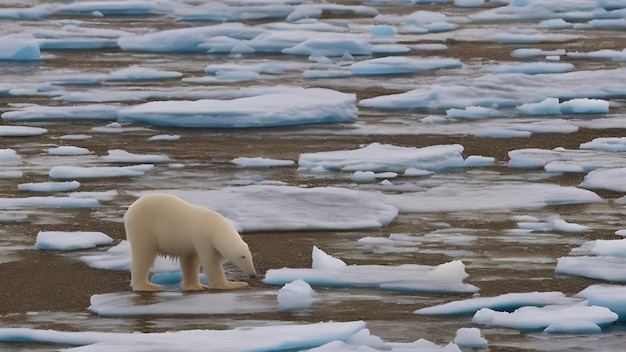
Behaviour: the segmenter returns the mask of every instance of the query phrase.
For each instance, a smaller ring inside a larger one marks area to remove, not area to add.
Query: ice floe
[[[45,250],[71,250],[92,248],[98,245],[105,245],[113,242],[112,238],[101,232],[92,232],[82,231],[76,232],[54,231],[40,231],[37,235],[35,244],[35,248]]]

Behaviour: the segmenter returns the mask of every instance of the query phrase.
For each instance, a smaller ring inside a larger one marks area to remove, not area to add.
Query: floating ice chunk
[[[605,100],[595,99],[580,98],[566,101],[561,104],[561,113],[578,114],[604,114],[609,112],[609,102]]]
[[[606,256],[621,257],[626,258],[626,239],[621,239],[619,240],[598,240],[592,241],[593,245],[590,250],[594,254],[600,256]]]
[[[372,143],[360,149],[344,151],[336,151],[301,154],[298,163],[300,167],[310,169],[321,165],[326,169],[331,170],[354,171],[372,171],[376,172],[393,171],[403,171],[409,168],[413,168],[434,171],[439,171],[445,169],[462,167],[464,162],[462,154],[464,148],[460,145],[436,145],[422,148],[404,147],[376,143]]]
[[[133,66],[127,68],[118,70],[110,73],[107,78],[108,81],[147,81],[169,79],[182,77],[184,75],[182,73],[173,71],[164,71],[142,67]]]
[[[348,265],[344,261],[338,258],[333,257],[321,250],[317,246],[313,246],[312,255],[312,268],[320,270],[331,269],[343,269]]]
[[[47,133],[47,129],[38,127],[20,126],[0,126],[0,137],[16,137],[35,136],[42,135]]]
[[[564,321],[558,321],[551,324],[542,331],[546,333],[563,334],[597,334],[602,332],[602,328],[595,323],[591,321],[585,320],[568,320]]]
[[[488,344],[487,340],[481,336],[481,331],[477,328],[461,328],[456,331],[457,333],[453,343],[460,347],[483,348],[487,348]]]
[[[526,63],[504,64],[488,66],[484,68],[485,71],[491,73],[522,73],[531,75],[553,73],[562,73],[572,71],[576,68],[570,63],[555,63],[537,62],[535,63]]]
[[[495,164],[495,158],[493,157],[488,157],[475,155],[471,155],[466,158],[464,162],[464,166],[469,167],[477,167],[490,166]]]
[[[477,106],[470,106],[463,109],[457,109],[455,108],[446,110],[446,116],[449,118],[459,119],[464,118],[474,119],[487,118],[502,116],[501,112],[495,109]]]
[[[549,120],[539,121],[513,125],[516,130],[531,132],[532,134],[549,133],[560,133],[564,134],[577,132],[580,128],[569,121],[564,119],[551,119]]]
[[[112,200],[119,195],[117,191],[113,190],[109,190],[111,191],[106,191],[84,192],[73,192],[69,194],[70,197],[77,198],[92,198],[96,199],[100,201],[110,201]]]
[[[358,62],[351,65],[351,69],[352,75],[374,75],[397,74],[412,73],[440,69],[447,69],[458,68],[462,66],[460,62],[456,59],[448,58],[422,58],[395,56],[386,57],[371,59]]]
[[[561,257],[557,259],[556,273],[575,276],[580,276],[594,279],[598,279],[613,282],[626,282],[626,258],[610,257],[603,257],[581,256],[579,257]]]
[[[626,321],[626,286],[614,285],[591,285],[575,295],[587,299],[589,305],[593,305],[606,307],[617,314],[618,314],[620,321]]]
[[[207,352],[228,351],[237,352],[250,351],[303,350],[322,345],[335,340],[344,341],[363,329],[366,325],[363,321],[336,322],[290,325],[240,327],[229,330],[182,330],[173,332],[157,333],[124,333],[87,331],[73,332],[50,330],[41,330],[26,328],[0,328],[0,342],[27,342],[52,343],[81,346],[79,351],[90,352],[107,350],[130,351],[151,351],[156,348],[173,352]],[[206,341],[212,341],[208,346]]]
[[[404,175],[410,177],[425,176],[431,175],[435,172],[431,171],[410,167],[404,171]]]
[[[615,232],[616,235],[626,237],[626,230],[619,230]]]
[[[245,70],[229,70],[225,71],[218,71],[212,76],[196,77],[184,78],[182,82],[201,84],[230,83],[234,83],[254,81],[258,80],[261,76],[257,72]]]
[[[31,183],[27,183],[19,184],[17,188],[21,191],[38,192],[58,192],[71,191],[79,188],[81,184],[77,181],[69,181],[67,182],[49,182]]]
[[[303,77],[309,79],[333,78],[344,78],[349,77],[352,75],[351,71],[343,69],[344,70],[307,70],[303,71]]]
[[[86,148],[79,147],[73,146],[59,146],[61,147],[49,148],[48,151],[49,155],[66,156],[87,155],[92,153],[91,151]]]
[[[558,216],[552,216],[547,220],[550,227],[557,231],[563,232],[576,233],[589,231],[589,227],[577,224],[569,223],[562,219]]]
[[[566,52],[564,49],[548,50],[544,50],[537,48],[520,48],[522,49],[517,49],[512,52],[511,56],[518,58],[530,58],[544,56],[562,56],[566,54]]]
[[[35,38],[30,35],[24,34],[10,34],[8,35],[0,36],[0,45],[3,49],[0,53],[0,61],[6,60],[25,61],[33,61],[40,60],[41,56],[39,45]]]
[[[102,232],[81,232],[45,231],[40,231],[37,235],[36,242],[34,246],[38,249],[51,250],[71,250],[93,248],[99,245],[104,245],[112,243],[113,239]]]
[[[45,207],[68,208],[95,208],[100,207],[100,203],[95,198],[84,198],[80,199],[71,197],[56,197],[50,196],[48,197],[37,197],[15,198],[0,198],[0,209],[26,208],[29,207]]]
[[[23,176],[23,172],[21,171],[16,171],[10,170],[12,171],[0,171],[0,179],[5,178],[5,179],[16,178],[20,178]]]
[[[142,176],[155,166],[151,164],[144,164],[142,165],[138,165],[119,167],[90,167],[68,166],[54,166],[49,172],[49,177],[56,179],[79,179],[98,178],[121,177],[135,177]]]
[[[191,295],[179,292],[166,292],[156,293],[148,300],[142,300],[141,295],[134,293],[112,293],[95,295],[91,296],[89,311],[99,316],[106,317],[152,316],[175,315],[248,314],[277,311],[276,295],[275,291],[256,291],[252,292],[215,292],[208,294]]]
[[[607,138],[596,138],[590,142],[584,143],[580,145],[580,149],[592,149],[609,151],[614,152],[622,152],[626,151],[626,137],[611,137]]]
[[[69,135],[64,135],[59,137],[59,139],[68,140],[83,140],[92,138],[92,136],[84,134],[67,134]]]
[[[526,115],[556,115],[561,113],[561,104],[557,98],[548,98],[538,103],[526,103],[521,105],[517,107],[517,111],[521,114]]]
[[[296,280],[286,284],[279,290],[278,297],[278,309],[282,311],[310,308],[314,302],[316,294],[309,284],[302,280]]]
[[[281,160],[273,159],[258,157],[253,158],[245,157],[239,157],[232,160],[231,162],[241,167],[265,168],[269,167],[290,166],[296,163],[292,160]]]
[[[43,4],[30,7],[22,8],[0,8],[0,18],[5,19],[35,20],[37,20],[45,18],[51,14],[54,8],[48,4]]]
[[[351,177],[354,182],[359,183],[371,183],[376,181],[376,176],[374,172],[372,171],[355,171]]]
[[[513,313],[496,311],[488,308],[484,308],[475,313],[472,319],[472,323],[483,325],[515,328],[521,331],[525,331],[542,330],[553,324],[557,324],[564,321],[590,322],[602,327],[609,325],[616,321],[619,316],[605,307],[597,306],[575,305],[570,306],[556,305],[552,306],[537,307],[529,306],[523,307],[516,309]],[[565,331],[565,329],[560,329],[557,331]]]
[[[294,10],[294,6],[291,4],[276,3],[276,4],[265,3],[245,4],[245,11],[240,8],[244,6],[229,6],[223,3],[209,2],[205,4],[198,4],[197,6],[183,7],[175,11],[182,21],[215,21],[224,22],[229,21],[238,22],[254,20],[271,19],[284,19]]]
[[[574,27],[574,25],[573,24],[568,22],[561,18],[557,18],[553,19],[550,19],[542,21],[537,25],[538,28],[559,29],[570,29]]]
[[[96,254],[83,256],[79,259],[89,266],[94,268],[110,270],[130,270],[131,256],[131,251],[129,241],[123,240],[118,244],[108,249],[107,251]],[[158,255],[151,269],[151,273],[164,273],[175,272],[179,270],[179,263],[169,258]]]
[[[109,150],[107,156],[100,157],[102,161],[113,163],[142,163],[146,164],[151,163],[165,163],[170,161],[170,159],[167,155],[159,154],[136,154],[132,153],[122,150]]]
[[[626,182],[623,181],[626,179],[626,168],[616,168],[614,169],[600,169],[592,171],[586,175],[583,182],[578,186],[591,189],[606,189],[618,192],[626,192]]]
[[[101,104],[93,104],[91,105],[63,106],[49,106],[29,105],[20,110],[9,111],[2,114],[3,119],[9,121],[45,121],[54,120],[58,121],[71,120],[110,120],[116,117],[119,107]]]
[[[212,100],[151,102],[121,109],[119,113],[119,121],[125,121],[144,122],[156,125],[182,127],[210,127],[233,128],[273,126],[282,126],[318,123],[353,122],[357,119],[356,99],[355,95],[322,88],[294,88],[289,91],[271,92],[266,94],[229,100]]]
[[[586,150],[569,150],[562,148],[557,148],[549,150],[533,148],[514,150],[509,152],[509,162],[507,166],[517,168],[544,168],[552,163],[564,163],[570,167],[575,165],[581,168],[586,172],[597,169],[600,167],[613,167],[625,165],[622,160],[619,154],[598,152]],[[554,164],[550,167],[558,168],[558,164]]]
[[[387,195],[383,197],[384,201],[395,206],[402,212],[445,212],[471,210],[497,210],[508,209],[541,208],[548,205],[592,203],[604,202],[602,198],[592,192],[574,187],[567,187],[549,184],[514,183],[504,184],[482,183],[474,185],[450,183],[434,187],[422,192]]]
[[[20,162],[21,160],[21,156],[19,156],[15,150],[10,148],[6,148],[8,149],[0,149],[0,163],[13,163]]]
[[[170,1],[158,0],[154,1],[132,0],[128,1],[91,1],[83,3],[74,3],[62,5],[56,9],[56,13],[62,14],[81,15],[90,15],[99,14],[100,16],[141,15],[167,14],[172,12],[174,4]]]
[[[319,38],[311,38],[289,48],[283,49],[281,53],[291,55],[309,56],[313,54],[320,56],[336,57],[341,56],[346,52],[350,53],[352,55],[370,55],[372,52],[369,44],[363,40],[356,39],[336,38]]]
[[[475,134],[480,137],[503,138],[526,138],[531,137],[532,133],[528,131],[522,131],[510,129],[502,128],[483,128],[476,132]]]
[[[374,25],[370,28],[370,32],[374,35],[379,36],[394,36],[397,32],[395,27],[390,25]]]
[[[561,305],[576,303],[578,300],[566,297],[562,292],[554,292],[509,293],[493,297],[481,297],[451,302],[434,306],[419,309],[415,311],[416,314],[427,315],[448,315],[473,314],[483,308],[489,308],[493,310],[504,311],[511,311],[526,306],[532,306]]]
[[[162,134],[160,135],[155,135],[148,138],[148,141],[169,141],[178,140],[180,139],[180,135],[172,135]]]
[[[314,286],[339,287],[372,287],[405,292],[478,292],[477,287],[462,282],[468,275],[462,262],[457,260],[436,266],[413,265],[409,264],[394,266],[370,265],[350,265],[327,268],[295,269],[290,268],[274,269],[268,270],[263,281],[268,284],[281,285],[299,279],[303,280]]]

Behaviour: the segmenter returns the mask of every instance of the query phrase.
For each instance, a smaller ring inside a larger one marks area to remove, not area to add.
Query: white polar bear
[[[156,193],[143,196],[130,206],[124,217],[126,235],[131,247],[132,260],[131,265],[131,286],[134,291],[162,291],[164,286],[149,283],[150,270],[158,254],[179,258],[182,275],[182,290],[201,290],[208,288],[199,282],[200,263],[212,289],[234,289],[248,286],[247,282],[231,282],[226,279],[222,265],[225,259],[233,263],[252,278],[256,277],[256,273],[248,246],[230,222],[217,212],[191,204],[173,195]]]

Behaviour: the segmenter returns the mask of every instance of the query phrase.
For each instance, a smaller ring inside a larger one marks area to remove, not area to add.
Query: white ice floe
[[[50,182],[28,183],[23,183],[18,185],[18,189],[21,191],[36,192],[59,192],[72,191],[78,189],[80,186],[80,182],[73,180],[74,181],[58,182]]]
[[[449,302],[444,304],[418,309],[414,313],[424,315],[446,315],[473,314],[483,308],[488,308],[500,311],[511,311],[526,306],[536,306],[540,307],[548,305],[561,305],[572,304],[580,301],[580,299],[568,298],[562,292],[551,292],[510,293],[492,297],[481,297]]]
[[[438,171],[450,168],[464,167],[464,161],[462,156],[463,146],[457,144],[451,145],[436,145],[422,148],[404,147],[377,143],[373,143],[359,149],[343,151],[336,151],[301,154],[298,162],[299,168],[310,169],[321,166],[328,170],[357,171],[372,171],[376,172],[393,171],[403,171],[410,168],[433,171]]]
[[[5,148],[7,149],[0,149],[0,163],[16,163],[21,161],[22,159],[20,155],[13,149],[9,148]]]
[[[506,64],[492,65],[484,67],[484,71],[491,73],[521,73],[534,75],[536,74],[559,73],[574,71],[575,67],[570,63],[558,63],[536,62],[534,63],[522,63]]]
[[[67,208],[97,208],[101,206],[97,199],[91,198],[58,197],[51,196],[46,197],[37,197],[15,198],[0,198],[0,209],[28,208],[29,207],[44,207]]]
[[[92,153],[91,151],[86,148],[79,147],[73,146],[58,146],[60,147],[50,148],[48,149],[48,153],[51,155],[66,156],[87,155]]]
[[[521,331],[530,331],[541,330],[552,333],[573,333],[582,334],[597,333],[599,328],[610,325],[615,322],[618,318],[617,314],[605,307],[599,306],[579,305],[553,305],[541,307],[528,306],[519,308],[512,312],[507,312],[497,311],[487,308],[483,308],[476,312],[472,319],[473,323],[482,325],[515,328]],[[571,324],[562,324],[566,322]]]
[[[118,117],[120,121],[142,122],[157,125],[181,127],[209,127],[232,128],[280,126],[319,123],[354,122],[357,118],[356,98],[354,94],[348,94],[328,89],[314,88],[307,89],[299,88],[294,88],[287,92],[269,92],[265,94],[229,100],[211,100],[151,102],[120,109]]]
[[[593,305],[606,307],[618,315],[620,321],[626,321],[626,286],[616,285],[592,285],[577,293],[577,296],[587,299],[589,305]]]
[[[580,145],[580,149],[588,149],[601,150],[613,152],[626,152],[626,137],[603,137],[597,138],[589,142],[584,143]]]
[[[579,276],[595,279],[603,280],[611,282],[626,282],[626,258],[621,257],[601,256],[570,256],[558,258],[557,265],[555,271],[557,274]]]
[[[481,331],[477,328],[461,328],[457,330],[456,338],[452,341],[459,347],[480,348],[487,348],[488,344],[487,340],[481,336]]]
[[[40,60],[41,55],[39,46],[35,38],[27,34],[11,34],[0,36],[0,45],[3,49],[0,53],[0,61],[6,60],[25,61],[31,61]]]
[[[99,167],[62,166],[56,166],[51,168],[49,172],[49,177],[56,179],[82,179],[99,178],[122,177],[136,177],[146,175],[144,174],[155,166],[151,164],[141,164],[139,165],[116,167],[109,167],[105,166]]]
[[[537,219],[520,221],[516,225],[521,229],[535,231],[545,231],[543,232],[552,231],[567,232],[571,233],[584,232],[589,231],[589,227],[573,223],[569,223],[562,219],[557,215],[549,216],[546,222],[542,222]]]
[[[83,256],[79,259],[91,267],[100,269],[115,270],[130,270],[131,256],[131,251],[129,242],[125,240],[101,253]],[[177,272],[179,269],[179,265],[175,260],[161,256],[158,256],[151,268],[151,273],[166,273]]]
[[[80,120],[110,120],[116,118],[119,107],[101,104],[92,104],[90,105],[60,106],[51,106],[29,105],[19,110],[9,111],[2,114],[2,119],[9,121],[57,121]]]
[[[541,183],[498,183],[462,184],[448,183],[430,188],[422,192],[408,192],[401,194],[384,195],[381,199],[386,203],[394,205],[402,212],[443,212],[470,210],[474,211],[481,210],[521,209],[526,208],[541,208],[548,205],[587,203],[595,203],[604,202],[602,198],[590,191],[574,187],[570,187]],[[482,199],[490,201],[478,201]]]
[[[547,98],[539,103],[526,103],[517,107],[518,112],[523,115],[547,115],[570,114],[601,114],[609,112],[609,101],[598,99],[573,99],[561,102],[556,98]]]
[[[170,158],[166,155],[160,154],[137,154],[129,152],[122,150],[117,149],[113,150],[109,150],[108,155],[100,157],[100,160],[110,163],[134,163],[143,164],[164,163],[169,162]]]
[[[259,157],[239,157],[232,160],[231,162],[241,167],[260,168],[286,166],[294,165],[296,163],[292,160],[281,160]]]
[[[180,135],[175,135],[162,134],[158,135],[155,135],[148,138],[148,141],[175,141],[180,139]]]
[[[40,231],[37,236],[35,244],[35,248],[45,250],[57,250],[61,251],[66,250],[71,250],[93,248],[99,245],[104,245],[112,243],[113,239],[102,232],[92,232],[80,231],[76,232],[54,231]]]
[[[496,109],[484,107],[476,106],[469,106],[463,109],[458,109],[454,108],[446,110],[446,117],[454,119],[472,119],[489,118],[503,115],[503,113]]]
[[[216,351],[253,351],[300,350],[316,347],[335,340],[346,341],[358,332],[365,328],[365,323],[360,321],[352,322],[337,322],[267,326],[244,326],[229,330],[183,330],[159,333],[137,333],[101,332],[89,331],[73,332],[54,330],[42,330],[26,328],[6,328],[0,329],[0,342],[10,342],[53,343],[78,346],[75,350],[84,352],[108,350],[127,351],[152,351],[159,349],[173,352]]]
[[[351,71],[352,75],[374,75],[397,74],[402,74],[413,73],[431,70],[459,68],[462,66],[460,60],[449,58],[423,58],[394,56],[371,59],[358,62],[351,65]]]
[[[586,175],[580,186],[581,187],[592,189],[605,189],[620,192],[626,192],[626,182],[623,181],[626,179],[626,166],[621,168],[607,169],[600,169],[592,171]]]
[[[316,298],[316,294],[315,292],[308,283],[302,280],[296,280],[286,284],[279,290],[277,300],[278,298],[278,309],[283,311],[307,308],[312,306]]]
[[[109,74],[106,80],[111,81],[148,81],[178,78],[182,77],[184,75],[182,73],[174,71],[164,71],[147,68],[143,67],[136,66],[132,66],[127,68],[114,71]]]
[[[599,150],[572,150],[561,148],[556,148],[552,150],[530,148],[526,149],[513,150],[508,153],[509,157],[508,167],[517,168],[543,168],[547,171],[554,173],[571,172],[588,172],[600,168],[626,167],[626,160],[618,153],[612,153]],[[605,180],[599,178],[598,184]]]
[[[325,259],[323,264],[319,264],[309,269],[296,269],[292,268],[272,269],[268,270],[263,281],[268,284],[275,285],[282,285],[300,279],[313,286],[340,287],[372,287],[405,292],[477,292],[478,288],[470,284],[462,283],[464,279],[469,276],[465,271],[465,265],[460,261],[453,261],[436,266],[415,265],[409,264],[394,266],[372,265],[338,265],[333,262],[328,267],[325,263],[329,259]],[[317,247],[313,247],[313,255],[320,251]]]
[[[48,130],[44,128],[39,127],[19,126],[0,126],[0,137],[16,137],[35,136],[45,134]]]

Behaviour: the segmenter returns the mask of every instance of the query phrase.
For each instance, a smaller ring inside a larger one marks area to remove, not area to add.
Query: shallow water
[[[103,201],[98,209],[43,208],[37,207],[1,210],[2,215],[28,216],[20,221],[0,223],[0,271],[9,263],[36,260],[55,260],[53,256],[40,257],[31,247],[38,231],[103,231],[118,241],[123,239],[122,215],[140,192],[169,189],[216,189],[257,183],[259,179],[295,186],[333,186],[398,194],[452,184],[465,188],[504,183],[531,182],[577,186],[585,174],[552,175],[541,169],[509,169],[507,151],[525,148],[574,148],[596,137],[624,137],[624,97],[613,99],[608,115],[558,115],[582,128],[571,134],[539,134],[526,138],[493,139],[473,135],[484,127],[503,127],[555,118],[541,116],[459,120],[443,124],[428,124],[420,121],[429,115],[445,116],[445,111],[384,111],[359,107],[359,121],[352,124],[320,125],[251,129],[182,129],[124,123],[121,129],[101,129],[115,119],[104,116],[96,121],[35,121],[20,123],[2,121],[2,125],[22,125],[48,128],[46,135],[28,137],[0,137],[0,148],[14,148],[23,159],[20,163],[2,165],[2,171],[23,171],[20,178],[0,178],[0,197],[30,196],[16,188],[20,183],[49,181],[48,170],[57,165],[100,165],[96,158],[115,148],[139,154],[167,154],[173,162],[158,164],[143,177],[81,179],[80,192],[118,191],[117,196]],[[383,228],[345,231],[292,231],[243,234],[253,250],[258,272],[283,266],[308,267],[313,244],[351,264],[395,264],[410,263],[435,265],[460,258],[465,264],[469,283],[478,286],[483,297],[512,292],[560,291],[570,296],[599,281],[554,274],[557,259],[592,239],[617,239],[613,232],[626,228],[624,205],[613,202],[624,194],[598,190],[605,203],[483,210],[404,212]],[[98,73],[106,73],[133,65],[181,72],[184,77],[203,77],[205,65],[223,63],[251,64],[270,61],[293,64],[295,68],[279,75],[264,75],[254,82],[195,85],[177,79],[147,82],[107,82],[99,84],[62,84],[66,92],[86,92],[106,100],[110,93],[122,90],[196,91],[202,93],[260,86],[325,87],[356,94],[359,100],[426,87],[442,76],[470,78],[480,76],[483,65],[514,61],[509,52],[518,48],[531,48],[579,50],[622,49],[625,42],[622,30],[569,30],[555,33],[571,36],[564,40],[524,44],[507,44],[481,41],[484,35],[530,24],[524,22],[463,22],[459,31],[403,36],[403,43],[445,43],[448,50],[406,54],[459,58],[463,68],[403,75],[306,80],[301,73],[312,65],[308,58],[276,54],[230,55],[140,53],[109,49],[85,50],[42,50],[43,60],[35,62],[0,62],[0,76],[4,85],[34,84]],[[28,309],[32,302],[16,298],[20,294],[6,294],[15,301],[15,310],[5,309],[0,317],[3,327],[28,327],[78,331],[152,332],[188,329],[218,329],[296,322],[365,320],[371,332],[389,342],[407,342],[422,338],[444,345],[453,340],[458,328],[473,326],[468,316],[439,317],[414,315],[414,310],[436,304],[472,297],[468,294],[410,294],[371,289],[316,289],[322,298],[311,309],[286,313],[268,312],[235,315],[102,318],[87,312],[85,296],[118,291],[118,283],[79,293],[84,298],[71,309],[59,308],[52,297],[44,310]],[[374,142],[420,147],[438,144],[459,143],[465,147],[464,156],[477,155],[496,157],[495,166],[445,171],[428,178],[398,177],[392,187],[375,184],[356,185],[347,172],[331,172],[321,175],[297,170],[297,166],[256,169],[237,167],[229,161],[237,157],[259,157],[297,161],[301,153],[352,149]],[[597,336],[522,334],[513,329],[479,326],[492,351],[603,351],[620,349],[626,333],[619,323]],[[140,32],[211,24],[202,22],[176,22],[167,16],[123,16],[101,17],[56,15],[39,21],[5,21],[10,31],[59,28],[58,19],[86,20],[86,27]],[[522,232],[516,224],[516,215],[530,215],[544,222],[551,215],[559,215],[566,221],[588,226],[591,230],[580,234],[552,231]],[[397,232],[418,236],[408,250],[372,252],[356,241],[365,236],[388,236]],[[407,14],[419,10],[439,11],[461,17],[480,10],[441,5],[377,6],[381,14]],[[0,97],[0,113],[28,104],[51,106],[72,105],[52,97],[27,95]],[[576,65],[576,70],[609,69],[623,66],[619,61],[561,58]],[[63,145],[81,146],[94,152],[89,156],[49,156],[46,149]],[[375,23],[373,18],[325,15],[322,21],[355,25]],[[57,350],[57,345],[0,344],[5,351]],[[148,137],[158,134],[181,135],[178,141],[147,142]],[[90,134],[93,138],[82,140],[59,139],[66,134]],[[60,258],[75,260],[85,251],[55,254]],[[8,292],[20,290],[12,281],[0,282]],[[251,290],[267,290],[265,284],[253,283]],[[229,275],[242,276],[234,268],[228,268]],[[34,282],[25,290],[36,290],[38,283]],[[598,159],[616,156],[598,153]],[[600,125],[600,118],[609,119],[609,123]],[[27,269],[39,264],[24,264]]]

